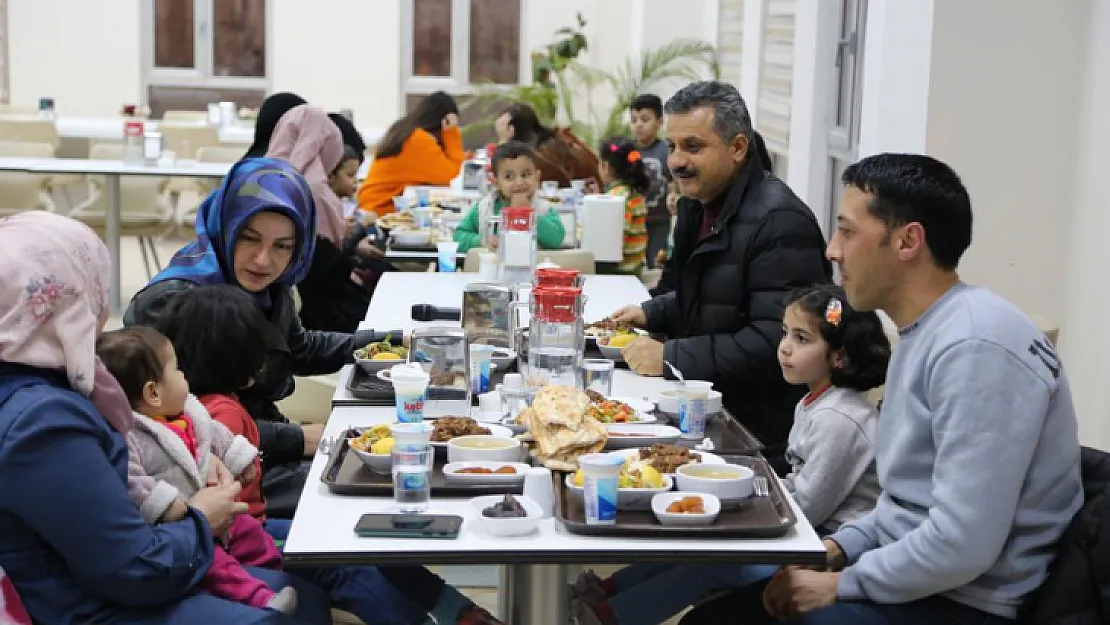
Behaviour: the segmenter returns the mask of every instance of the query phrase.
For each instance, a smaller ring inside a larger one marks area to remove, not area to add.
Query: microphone
[[[441,307],[428,304],[417,304],[412,306],[411,311],[411,316],[414,321],[427,321],[444,320],[457,321],[461,319],[461,312],[459,308]]]

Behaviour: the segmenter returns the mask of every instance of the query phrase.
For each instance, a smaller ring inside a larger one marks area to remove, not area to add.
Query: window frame
[[[405,111],[407,95],[427,95],[437,91],[443,91],[453,96],[462,96],[474,93],[474,87],[470,82],[470,22],[471,0],[452,0],[451,22],[451,77],[435,77],[413,76],[415,0],[402,0],[400,16],[401,22],[401,83],[399,92],[400,110]],[[518,73],[516,85],[529,81],[530,67],[530,55],[525,44],[525,31],[524,26],[527,22],[527,11],[529,3],[524,0],[513,0],[519,2],[520,10],[518,57]]]
[[[196,87],[269,91],[273,65],[273,38],[274,0],[265,0],[265,76],[258,77],[219,76],[214,73],[214,53],[215,43],[213,34],[215,15],[213,3],[219,0],[194,0],[194,64],[192,68],[164,68],[155,66],[155,17],[154,4],[158,0],[143,0],[141,4],[141,20],[140,37],[144,101],[151,86],[174,87]]]

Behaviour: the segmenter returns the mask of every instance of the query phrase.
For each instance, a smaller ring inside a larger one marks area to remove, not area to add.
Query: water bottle
[[[430,502],[430,480],[434,451],[428,443],[432,427],[423,423],[395,423],[390,428],[396,442],[391,453],[395,506],[401,513],[421,513],[428,509]]]

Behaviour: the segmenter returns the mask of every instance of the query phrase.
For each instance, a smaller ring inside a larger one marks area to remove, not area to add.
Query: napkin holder
[[[417,328],[411,337],[409,360],[418,363],[431,377],[427,391],[424,411],[427,418],[451,415],[468,415],[471,407],[471,396],[469,362],[469,341],[463,328],[440,326]]]

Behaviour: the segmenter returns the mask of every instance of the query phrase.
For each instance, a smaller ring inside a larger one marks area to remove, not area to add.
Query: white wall
[[[8,38],[10,103],[19,106],[37,106],[38,97],[53,96],[61,114],[116,115],[124,103],[139,103],[141,96],[140,71],[140,0],[8,0]]]
[[[986,284],[1028,311],[1062,322],[1068,236],[1072,207],[1076,128],[1073,122],[1078,113],[1087,11],[1087,2],[1045,2],[1041,0],[936,0],[935,6],[925,151],[955,167],[972,195],[975,218],[973,245],[961,265],[961,275],[970,282]],[[1036,45],[1012,45],[1024,41]]]
[[[1110,2],[1092,1],[1087,26],[1083,87],[1075,95],[1080,110],[1075,122],[1078,130],[1072,152],[1076,156],[1072,199],[1073,215],[1068,242],[1067,288],[1062,330],[1061,351],[1071,382],[1076,405],[1080,417],[1081,439],[1086,444],[1110,451],[1110,385],[1107,378],[1110,366],[1107,331],[1110,308],[1110,247],[1106,242],[1106,233],[1110,231],[1110,193],[1106,184],[1110,163]],[[1049,131],[1068,122],[1068,118],[1060,117],[1045,127]]]

